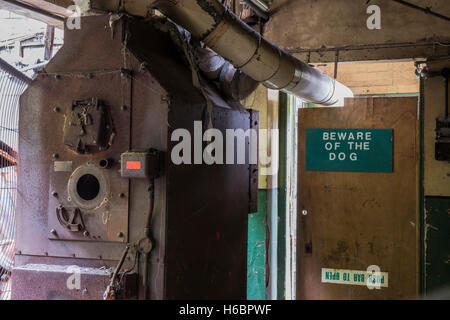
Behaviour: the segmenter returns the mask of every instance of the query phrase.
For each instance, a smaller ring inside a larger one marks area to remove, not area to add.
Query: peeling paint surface
[[[254,214],[250,214],[248,217],[248,250],[247,273],[247,300],[266,300],[265,289],[265,272],[266,250],[266,228],[267,206],[267,190],[258,190],[258,212]]]

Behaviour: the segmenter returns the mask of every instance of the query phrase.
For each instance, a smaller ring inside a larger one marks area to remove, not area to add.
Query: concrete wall
[[[450,33],[449,22],[407,7],[389,0],[355,0],[274,0],[272,6],[273,14],[271,20],[266,24],[265,37],[302,59],[314,62],[328,62],[335,61],[335,51],[339,48],[339,56],[341,61],[346,61],[382,59],[398,59],[446,55],[450,54],[450,48],[442,45],[450,42]],[[409,2],[425,7],[429,7],[435,11],[450,17],[450,7],[447,0],[409,0]],[[368,6],[376,4],[381,8],[381,30],[368,30],[366,22],[370,15],[366,13]]]

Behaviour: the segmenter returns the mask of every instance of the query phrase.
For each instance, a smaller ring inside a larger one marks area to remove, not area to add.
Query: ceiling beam
[[[53,25],[59,28],[64,28],[64,19],[71,15],[70,11],[66,9],[66,7],[59,6],[55,4],[48,1],[42,0],[0,0],[0,8],[29,18],[41,21],[47,24]],[[66,1],[66,3],[72,3],[72,1]]]

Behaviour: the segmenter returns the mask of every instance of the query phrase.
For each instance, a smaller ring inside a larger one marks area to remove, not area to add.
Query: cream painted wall
[[[415,67],[413,61],[405,62],[377,62],[355,63],[340,63],[338,66],[338,75],[337,79],[351,89],[355,95],[375,95],[398,94],[406,94],[419,93],[419,80],[415,73]],[[314,64],[317,69],[334,78],[334,62],[327,64]]]
[[[278,129],[278,108],[279,104],[278,97],[278,91],[270,90],[261,85],[248,97],[241,103],[248,109],[258,110],[260,118],[259,125],[260,123],[260,129],[267,129],[265,130],[260,130],[259,137],[259,155],[264,155],[276,160],[278,157],[278,141],[274,141],[268,129]],[[260,163],[259,170],[259,189],[269,189],[277,187],[277,175],[270,176],[261,174],[263,171]]]

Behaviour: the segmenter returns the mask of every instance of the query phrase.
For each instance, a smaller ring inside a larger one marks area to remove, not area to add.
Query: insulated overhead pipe
[[[264,38],[241,20],[217,0],[158,0],[153,3],[153,7],[159,10],[165,15],[176,23],[190,32],[192,36],[200,40],[217,53],[229,61],[236,67],[258,82],[263,82],[265,86],[271,89],[281,90],[312,102],[325,105],[333,105],[347,97],[353,97],[352,91],[341,83],[285,52]]]

